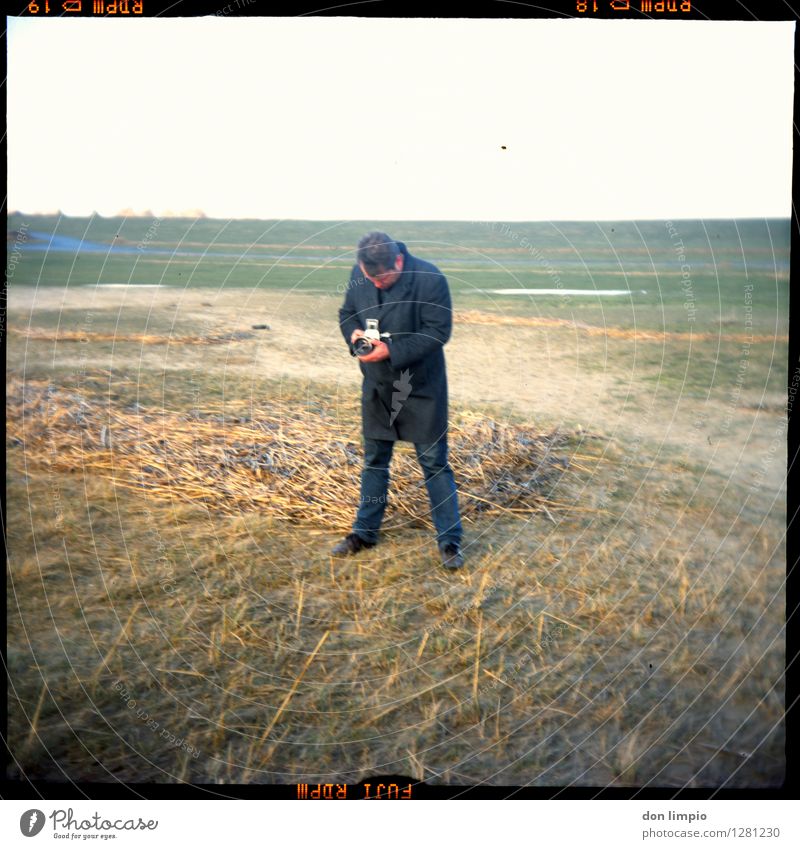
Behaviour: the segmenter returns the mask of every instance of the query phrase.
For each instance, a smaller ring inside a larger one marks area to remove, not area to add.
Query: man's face
[[[376,287],[383,290],[387,289],[391,286],[400,278],[403,268],[404,257],[399,253],[396,259],[394,268],[381,271],[371,275],[366,271],[363,262],[359,266],[366,279],[370,280]]]

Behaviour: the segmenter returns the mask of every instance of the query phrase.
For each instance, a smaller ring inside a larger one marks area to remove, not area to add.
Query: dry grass
[[[718,340],[727,342],[784,343],[789,340],[786,335],[774,334],[715,333],[699,331],[695,333],[631,329],[609,326],[595,326],[578,321],[540,316],[499,315],[475,310],[459,310],[454,313],[455,323],[492,326],[519,326],[570,329],[587,335],[634,341],[668,343],[672,341],[690,341],[697,342]],[[91,332],[83,331],[52,330],[31,327],[27,328],[10,328],[11,332],[39,341],[72,342],[113,341],[118,343],[127,342],[137,342],[143,344],[197,345],[208,344],[221,344],[253,337],[245,331],[200,336],[194,335],[171,335]]]
[[[719,340],[730,342],[774,343],[788,341],[787,335],[699,332],[694,333],[629,329],[611,326],[596,326],[577,321],[539,316],[498,315],[477,310],[463,310],[455,312],[455,321],[466,324],[497,326],[519,326],[565,328],[574,330],[587,335],[635,341],[667,343],[674,341],[690,341],[697,342]]]
[[[233,516],[251,509],[286,520],[341,530],[351,524],[353,495],[358,492],[361,463],[360,445],[341,438],[337,411],[332,407],[278,399],[260,408],[241,400],[187,412],[116,404],[101,395],[58,389],[46,381],[13,381],[8,388],[8,437],[24,446],[31,463],[42,463],[53,471],[93,473],[113,480],[117,486],[146,490],[163,498],[200,503]],[[548,432],[464,414],[451,426],[449,438],[454,471],[459,481],[464,519],[501,513],[528,515],[539,509],[551,516],[569,507],[545,497],[554,478],[563,474],[569,463],[558,451],[569,436],[557,430]],[[416,459],[399,451],[392,472],[394,496],[387,509],[387,529],[400,524],[430,524],[425,493]]]
[[[247,331],[234,331],[202,335],[192,335],[186,334],[165,336],[160,334],[113,332],[72,331],[64,329],[55,330],[35,327],[20,328],[12,327],[9,332],[32,340],[41,341],[89,343],[109,341],[117,343],[133,342],[145,345],[220,345],[251,338],[256,335]]]
[[[395,530],[367,555],[336,562],[326,554],[336,535],[323,533],[351,516],[358,463],[353,449],[315,441],[331,431],[323,412],[336,400],[320,391],[313,416],[300,396],[258,409],[137,410],[88,389],[30,381],[9,386],[9,652],[10,695],[9,736],[16,761],[9,773],[36,779],[221,783],[356,781],[367,775],[396,773],[431,782],[552,785],[771,786],[783,780],[782,530],[779,523],[745,518],[738,491],[694,493],[697,481],[666,462],[631,465],[623,483],[612,476],[627,458],[616,444],[461,418],[452,450],[458,476],[468,475],[470,451],[478,458],[465,489],[497,486],[485,511],[470,507],[468,566],[455,576],[438,568],[432,534],[411,524],[425,515],[404,503],[420,494],[397,465]],[[554,475],[543,490],[520,491],[520,482],[547,471]],[[258,450],[272,452],[272,471],[247,466]],[[608,511],[595,509],[596,492],[613,489]],[[318,488],[316,503],[305,503],[312,479]],[[668,492],[653,512],[647,498]]]

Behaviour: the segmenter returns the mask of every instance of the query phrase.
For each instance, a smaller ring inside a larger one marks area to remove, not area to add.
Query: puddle
[[[545,288],[523,289],[500,289],[488,290],[488,293],[506,295],[547,295],[592,296],[618,296],[638,294],[647,294],[646,290],[621,290],[573,289]]]

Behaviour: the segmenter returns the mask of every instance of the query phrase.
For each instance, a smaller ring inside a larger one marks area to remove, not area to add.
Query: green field
[[[497,309],[512,313],[557,316],[623,327],[650,327],[679,331],[694,327],[715,328],[743,320],[744,285],[751,284],[755,332],[786,332],[788,301],[789,220],[675,221],[672,234],[665,222],[559,222],[551,223],[230,221],[173,219],[121,218],[65,218],[10,215],[9,232],[24,228],[107,246],[108,252],[89,253],[66,250],[27,252],[16,267],[12,285],[89,286],[99,284],[158,284],[172,287],[259,288],[333,294],[346,280],[358,238],[368,229],[385,229],[405,241],[413,252],[438,264],[448,277],[455,307]],[[490,295],[489,289],[534,288],[629,289],[634,294],[622,298]],[[116,254],[110,246],[124,244],[132,253]],[[688,266],[690,288],[684,287],[683,266]],[[687,304],[695,310],[692,322]],[[684,258],[675,250],[682,245]]]
[[[771,787],[783,781],[787,381],[787,370],[789,221],[565,222],[558,223],[343,222],[87,219],[11,215],[9,219],[8,398],[8,632],[10,776],[57,781],[244,783],[348,781],[392,773],[431,783],[566,786]],[[359,447],[358,372],[339,335],[337,313],[359,235],[383,228],[447,273],[455,311],[454,335],[446,347],[452,425],[491,421],[559,435],[553,460],[562,472],[540,483],[547,510],[502,506],[466,522],[467,566],[455,576],[442,572],[425,511],[410,521],[394,506],[381,545],[364,557],[334,562],[326,552],[347,528],[358,493],[342,507],[342,524],[281,519],[279,505],[231,510],[225,495],[170,482],[170,472],[208,454],[208,430],[191,431],[193,421],[253,429],[250,443],[231,429],[230,451],[251,451],[276,439],[264,410],[285,410],[284,451],[298,420],[323,445]],[[492,288],[635,289],[630,296],[497,295]],[[125,477],[132,461],[164,485],[132,488]],[[95,253],[76,252],[70,238],[93,244]]]

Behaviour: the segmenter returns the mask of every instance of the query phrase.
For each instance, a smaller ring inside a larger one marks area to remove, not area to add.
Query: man
[[[337,556],[353,554],[376,545],[388,495],[389,466],[395,441],[412,441],[422,468],[443,565],[450,570],[462,567],[464,560],[460,549],[462,534],[455,481],[447,456],[447,425],[448,405],[446,371],[443,347],[452,333],[451,301],[446,277],[432,264],[411,255],[402,242],[396,242],[385,233],[374,231],[365,235],[358,243],[357,255],[339,317],[341,330],[354,356],[356,339],[364,337],[368,319],[377,319],[380,341],[371,340],[371,349],[357,357],[363,375],[362,396],[362,423],[364,446],[364,467],[361,477],[361,498],[352,530],[330,553]]]

